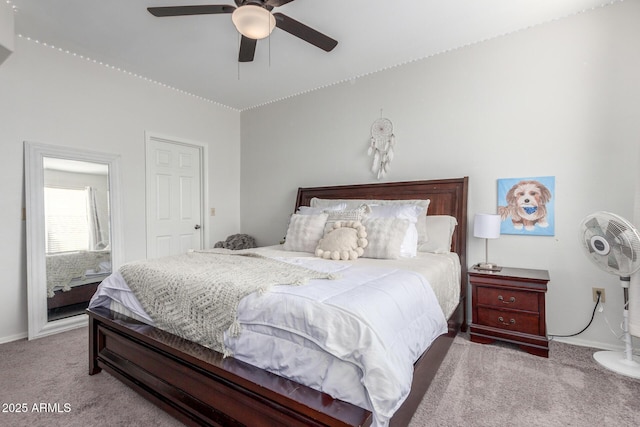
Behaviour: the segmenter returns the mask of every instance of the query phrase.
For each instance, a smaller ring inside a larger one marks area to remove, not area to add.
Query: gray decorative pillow
[[[325,211],[332,211],[343,210],[347,207],[346,203],[341,203],[326,207],[318,207],[300,206],[298,209],[297,214],[309,215],[325,213]]]
[[[329,215],[324,229],[324,234],[326,234],[332,230],[333,224],[337,221],[358,221],[360,222],[370,214],[371,208],[367,205],[362,205],[356,208],[345,210],[325,210],[324,212]]]
[[[292,251],[309,252],[314,253],[319,241],[322,237],[324,232],[324,228],[328,215],[323,213],[316,215],[306,215],[294,214],[291,216],[283,248],[285,250]]]
[[[430,204],[430,199],[412,199],[398,200],[376,199],[323,199],[314,197],[310,201],[310,207],[327,207],[342,203],[346,204],[346,209],[352,209],[363,204],[374,205],[414,204],[424,208],[424,214],[419,217],[416,225],[418,233],[418,245],[422,245],[423,243],[427,242],[429,238],[427,233],[426,220],[427,211]]]
[[[384,259],[396,259],[400,258],[401,246],[410,223],[408,220],[396,218],[365,218],[362,222],[367,232],[368,245],[364,250],[362,257]]]

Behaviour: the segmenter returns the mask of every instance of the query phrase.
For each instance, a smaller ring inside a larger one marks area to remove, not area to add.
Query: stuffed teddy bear
[[[365,248],[368,244],[366,230],[360,221],[336,221],[333,225],[333,227],[319,242],[315,252],[315,255],[324,259],[339,260],[354,260],[363,254]]]

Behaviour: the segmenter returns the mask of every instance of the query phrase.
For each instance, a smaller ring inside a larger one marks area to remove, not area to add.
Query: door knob
[[[199,229],[202,227],[198,224],[197,223],[194,227],[194,229],[198,230]]]

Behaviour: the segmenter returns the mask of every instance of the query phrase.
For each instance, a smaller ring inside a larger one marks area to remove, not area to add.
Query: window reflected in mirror
[[[48,157],[43,157],[44,179],[44,212],[47,300],[47,317],[49,321],[60,319],[83,313],[98,284],[112,271],[111,258],[109,207],[109,170],[106,164]]]

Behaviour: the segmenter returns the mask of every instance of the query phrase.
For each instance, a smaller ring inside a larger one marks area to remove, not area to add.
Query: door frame
[[[148,154],[151,141],[155,141],[172,144],[187,146],[197,149],[200,155],[200,192],[201,214],[201,237],[202,249],[209,248],[210,237],[209,236],[209,217],[207,214],[209,203],[208,166],[208,144],[201,142],[166,135],[150,131],[145,131],[145,238],[146,242],[145,251],[148,257],[149,234],[148,227],[148,221],[149,211],[148,200],[149,184],[146,179],[149,163],[149,158]]]

